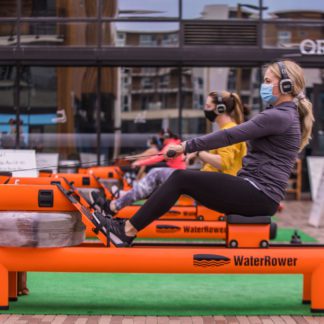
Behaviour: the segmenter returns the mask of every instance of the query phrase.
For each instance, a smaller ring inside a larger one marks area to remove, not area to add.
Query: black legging
[[[182,193],[190,196],[206,207],[213,209],[226,214],[238,214],[248,216],[258,216],[273,215],[277,209],[278,204],[255,187],[250,183],[242,178],[215,172],[203,172],[187,170],[176,170],[168,179],[164,184],[159,187],[139,210],[130,220],[131,224],[138,230],[143,229],[153,221],[161,216],[171,208],[179,198]]]

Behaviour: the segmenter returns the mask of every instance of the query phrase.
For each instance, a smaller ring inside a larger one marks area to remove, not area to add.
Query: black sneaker
[[[125,224],[126,220],[124,219],[119,219],[107,218],[106,223],[106,229],[108,230],[112,243],[117,247],[129,247],[133,244],[132,243],[135,238],[135,236],[127,236],[125,232]]]
[[[106,212],[104,213],[110,216],[113,216],[117,213],[110,209],[110,203],[111,201],[106,199],[100,195],[100,193],[96,191],[91,191],[91,195],[93,202],[94,205],[99,207],[101,210],[102,211]]]

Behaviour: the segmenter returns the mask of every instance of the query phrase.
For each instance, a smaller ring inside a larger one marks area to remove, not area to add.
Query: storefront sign
[[[317,40],[305,39],[300,44],[300,52],[305,55],[324,55],[324,39]]]

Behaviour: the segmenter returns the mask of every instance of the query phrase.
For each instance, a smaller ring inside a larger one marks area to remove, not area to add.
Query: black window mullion
[[[178,86],[179,92],[178,90],[179,95],[178,98],[178,102],[177,104],[179,108],[178,123],[178,132],[181,139],[182,137],[182,123],[183,115],[182,117],[183,109],[183,104],[182,81],[182,66],[179,66],[178,69]]]
[[[21,129],[19,127],[19,131],[18,131],[20,116],[20,74],[21,72],[20,63],[17,63],[16,68],[15,84],[14,89],[14,109],[16,112],[16,130],[15,147],[17,150],[20,146],[20,133]]]
[[[99,49],[102,48],[102,1],[100,0],[98,0],[97,7],[97,20],[98,36],[98,40],[97,44]]]
[[[101,77],[102,69],[101,65],[97,65],[97,78],[96,87],[97,97],[95,109],[96,113],[96,125],[97,153],[97,165],[101,166],[100,165],[101,161],[100,157],[101,149],[101,106],[102,102],[101,97]]]
[[[16,22],[17,38],[17,47],[19,50],[20,46],[21,30],[20,22],[21,18],[21,0],[17,0],[17,18]]]

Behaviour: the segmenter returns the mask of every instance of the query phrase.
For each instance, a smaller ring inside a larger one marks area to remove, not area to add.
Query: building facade
[[[87,153],[104,163],[122,153],[130,153],[143,149],[148,137],[162,129],[169,128],[184,138],[206,133],[210,126],[203,117],[202,109],[208,92],[226,90],[238,92],[253,114],[264,108],[259,96],[259,89],[262,78],[262,69],[265,63],[278,59],[290,58],[300,63],[305,68],[307,85],[306,92],[313,102],[316,119],[313,140],[305,154],[324,155],[324,12],[319,0],[301,0],[292,7],[289,3],[266,0],[249,0],[242,3],[235,0],[173,0],[153,1],[137,0],[0,0],[0,143],[2,148],[29,148],[41,152],[59,152],[61,159],[80,159],[81,153]]]

